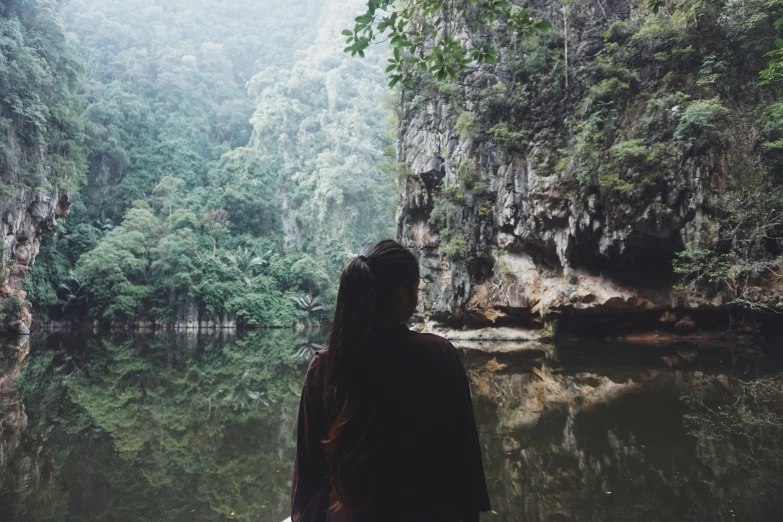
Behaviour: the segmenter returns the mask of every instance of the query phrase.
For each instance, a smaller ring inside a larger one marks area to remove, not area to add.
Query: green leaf
[[[420,0],[413,3],[397,5],[394,0],[368,0],[366,12],[356,18],[356,26],[353,33],[344,32],[345,36],[354,37],[353,44],[346,48],[346,52],[363,56],[366,48],[383,34],[388,35],[394,59],[388,61],[387,72],[400,72],[395,83],[408,84],[409,77],[402,74],[403,66],[410,67],[411,74],[423,71],[430,72],[439,82],[448,77],[454,77],[472,63],[485,63],[496,64],[498,56],[491,43],[486,42],[469,49],[463,49],[463,42],[449,35],[458,34],[462,23],[472,24],[474,32],[480,32],[482,28],[498,20],[507,24],[510,31],[520,38],[530,37],[536,32],[546,32],[553,26],[549,21],[532,19],[529,9],[514,5],[510,0]],[[664,5],[665,0],[647,0],[652,5]],[[376,10],[384,11],[385,15],[376,15]],[[444,13],[449,11],[451,15],[447,18]]]
[[[648,9],[652,9],[653,13],[658,14],[660,8],[665,6],[665,0],[649,0],[647,4]]]
[[[538,30],[542,32],[546,32],[550,30],[552,26],[552,23],[546,20],[541,20],[536,23],[534,27]]]

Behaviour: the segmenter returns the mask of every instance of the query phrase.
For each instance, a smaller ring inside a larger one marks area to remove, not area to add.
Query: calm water
[[[14,350],[6,348],[0,361],[0,516],[3,521],[205,521],[234,520],[279,522],[286,518],[298,397],[309,356],[324,340],[287,331],[262,331],[238,335],[102,337],[76,338],[55,333]],[[750,376],[780,368],[778,355],[759,349],[698,351],[688,346],[661,348],[650,347],[596,346],[584,343],[542,352],[465,356],[471,380],[494,513],[484,514],[482,521],[584,521],[775,520],[782,506],[743,461],[736,442],[698,442],[687,422],[689,405],[680,396],[719,397],[731,374]]]

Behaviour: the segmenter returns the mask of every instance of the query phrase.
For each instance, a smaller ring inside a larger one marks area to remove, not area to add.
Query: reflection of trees
[[[779,502],[778,496],[783,489],[783,374],[778,376],[745,381],[734,379],[726,379],[719,392],[709,395],[690,393],[682,397],[688,406],[686,422],[696,440],[699,453],[711,462],[725,485],[741,484],[744,495],[736,500],[734,511],[745,520],[773,520],[779,515],[781,506],[769,501]]]
[[[326,347],[327,338],[325,332],[316,328],[309,328],[309,327],[304,330],[299,338],[295,354],[297,357],[301,357],[309,361],[314,356],[316,352]]]
[[[197,342],[163,336],[146,339],[107,339],[90,341],[84,352],[89,353],[78,374],[56,373],[53,369],[62,366],[65,356],[42,353],[24,369],[24,398],[35,419],[31,426],[55,457],[57,479],[71,491],[70,520],[218,520],[224,517],[246,520],[283,520],[287,507],[297,403],[306,361],[296,355],[297,337],[290,330],[251,332],[231,342],[199,338]]]
[[[10,506],[0,498],[0,513],[13,512],[14,520],[149,521],[283,520],[286,516],[298,395],[308,357],[325,342],[324,332],[310,328],[300,336],[288,330],[254,332],[229,340],[194,336],[94,339],[83,342],[64,342],[28,357],[16,382],[29,414],[27,437],[53,459],[55,481],[40,481],[40,487],[22,488]],[[766,508],[777,501],[781,482],[780,380],[774,386],[748,385],[692,370],[655,369],[652,364],[611,370],[560,363],[561,369],[518,355],[473,363],[468,360],[493,507],[500,521],[646,521],[732,520],[730,508],[743,520],[768,521]],[[681,393],[699,392],[684,402]]]

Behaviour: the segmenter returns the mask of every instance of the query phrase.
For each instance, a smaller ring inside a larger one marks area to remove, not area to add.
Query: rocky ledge
[[[15,197],[4,200],[0,206],[2,217],[1,225],[3,237],[1,274],[3,279],[0,291],[0,311],[6,333],[22,335],[29,335],[32,318],[25,302],[26,293],[22,288],[26,277],[32,267],[39,250],[42,234],[53,231],[58,220],[66,217],[70,208],[70,199],[66,195],[38,193],[33,193],[23,190],[18,190]]]

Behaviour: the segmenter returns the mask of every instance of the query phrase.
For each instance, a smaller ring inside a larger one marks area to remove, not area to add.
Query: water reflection
[[[198,521],[237,520],[278,522],[286,518],[299,390],[310,355],[324,343],[323,335],[280,331],[249,332],[235,337],[209,335],[77,337],[55,334],[28,344],[5,350],[0,361],[0,427],[0,512],[4,521]],[[708,401],[725,400],[732,372],[776,368],[774,359],[759,363],[760,351],[719,349],[707,351],[677,345],[664,349],[632,347],[593,347],[580,343],[553,351],[529,350],[523,353],[468,354],[465,359],[471,379],[494,513],[485,515],[482,520],[512,521],[773,520],[780,502],[742,464],[735,442],[696,439],[686,421],[691,407],[681,396],[694,393]]]
[[[779,462],[761,464],[744,459],[747,437],[727,438],[713,426],[707,426],[693,404],[721,404],[735,400],[733,376],[755,378],[763,351],[722,347],[700,352],[691,346],[687,360],[680,355],[682,369],[672,369],[672,360],[684,347],[617,346],[577,344],[559,349],[557,354],[540,352],[471,357],[468,361],[493,506],[503,521],[667,521],[778,520],[783,507],[777,490],[782,483],[780,455],[783,427],[754,431],[757,448],[778,448],[762,454],[775,456]],[[780,420],[781,385],[775,384],[776,396],[768,397]],[[766,360],[768,371],[780,370],[780,360]]]
[[[290,331],[253,332],[234,339],[190,335],[84,339],[52,336],[23,363],[15,385],[27,409],[27,438],[39,441],[54,463],[54,478],[45,488],[57,500],[45,505],[26,496],[28,491],[38,491],[37,485],[18,478],[14,488],[5,487],[4,513],[14,512],[14,520],[242,520],[282,520],[287,514],[288,490],[293,452],[293,436],[300,383],[308,362],[299,349],[310,341]]]

